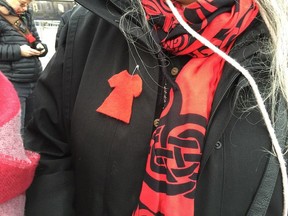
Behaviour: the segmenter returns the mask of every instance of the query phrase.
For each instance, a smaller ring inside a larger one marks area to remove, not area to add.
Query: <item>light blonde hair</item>
[[[288,0],[256,0],[259,6],[260,13],[270,33],[271,38],[269,50],[271,50],[272,56],[272,60],[270,69],[271,79],[271,87],[272,87],[270,96],[272,100],[272,113],[273,115],[277,102],[277,96],[280,91],[285,98],[287,102],[288,100],[288,44],[287,30],[288,16]]]

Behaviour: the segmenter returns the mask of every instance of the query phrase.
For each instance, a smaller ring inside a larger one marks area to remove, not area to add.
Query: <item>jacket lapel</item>
[[[209,158],[214,151],[216,142],[220,140],[228,124],[232,114],[231,110],[231,106],[233,106],[237,97],[239,90],[248,85],[248,82],[239,82],[239,78],[241,75],[241,79],[245,79],[237,69],[227,62],[224,67],[222,76],[217,88],[212,106],[212,110],[211,115],[208,126],[207,131],[205,143],[205,147],[201,161],[201,165],[199,178],[201,178],[201,174]],[[266,31],[263,27],[263,25],[259,25],[255,28],[256,24],[260,24],[255,21],[249,26],[247,31],[238,38],[236,42],[234,47],[229,54],[232,58],[248,69],[250,73],[256,70],[255,65],[252,69],[251,64],[251,56],[255,55],[259,49],[259,46],[255,45],[255,39],[257,42],[257,37],[261,37],[262,34]],[[260,70],[262,68],[257,68]],[[233,93],[233,89],[235,90]]]
[[[234,84],[237,79],[240,75],[240,73],[230,65],[226,65],[224,68],[224,72],[222,76],[215,94],[211,115],[207,129],[207,131],[204,148],[203,156],[201,160],[201,165],[199,177],[200,178],[202,171],[206,164],[211,154],[213,153],[216,142],[219,141],[229,122],[231,114],[230,109],[226,109],[231,107],[231,103],[230,99],[224,99],[227,98],[232,98],[227,95],[233,93],[229,91]]]

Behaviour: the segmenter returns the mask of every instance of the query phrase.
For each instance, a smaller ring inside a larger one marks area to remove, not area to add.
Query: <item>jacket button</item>
[[[179,69],[177,67],[173,67],[171,70],[171,75],[175,76],[179,73]]]
[[[158,127],[159,126],[159,122],[160,120],[159,119],[155,119],[153,124],[154,124],[155,127]]]
[[[222,148],[222,144],[219,140],[215,145],[215,149],[220,150],[218,149]]]

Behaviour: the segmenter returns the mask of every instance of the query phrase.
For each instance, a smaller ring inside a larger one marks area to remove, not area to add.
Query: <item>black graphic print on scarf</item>
[[[145,175],[139,200],[139,204],[133,214],[135,216],[151,216],[155,215],[174,216],[194,216],[194,198],[195,192],[205,136],[215,91],[221,76],[225,61],[206,47],[189,35],[177,21],[164,0],[141,0],[148,19],[159,37],[161,45],[165,50],[175,55],[190,55],[191,58],[178,75],[175,81],[178,88],[170,90],[168,103],[160,117],[160,123],[154,132],[150,144],[150,152],[148,156]],[[185,7],[174,1],[174,5],[187,23],[195,30],[223,51],[228,53],[236,39],[249,25],[259,12],[254,0],[199,0]]]

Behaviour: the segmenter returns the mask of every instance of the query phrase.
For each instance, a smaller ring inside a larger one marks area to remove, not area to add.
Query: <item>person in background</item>
[[[13,84],[19,96],[21,102],[22,116],[22,129],[24,126],[26,104],[26,100],[32,92],[36,82],[42,70],[41,62],[38,57],[42,57],[46,55],[48,51],[46,44],[42,43],[40,39],[35,25],[33,20],[31,11],[28,8],[31,0],[0,0],[0,69],[8,78]]]
[[[21,114],[19,98],[13,86],[5,76],[0,71],[0,216],[24,216],[25,198],[25,192],[31,183],[32,181],[39,158],[39,154],[24,150],[23,142],[21,137],[20,130],[21,123],[20,118]]]
[[[166,216],[276,216],[287,215],[287,133],[287,81],[288,39],[286,35],[288,4],[286,0],[162,0],[77,0],[81,6],[73,14],[60,36],[58,49],[39,80],[33,95],[34,110],[25,132],[25,148],[41,153],[41,159],[33,182],[27,193],[26,216]]]

